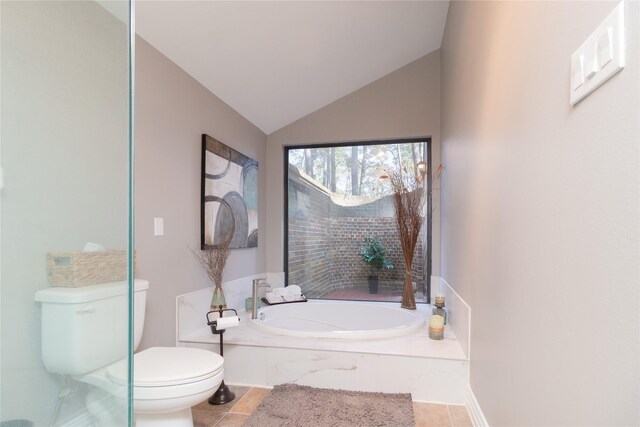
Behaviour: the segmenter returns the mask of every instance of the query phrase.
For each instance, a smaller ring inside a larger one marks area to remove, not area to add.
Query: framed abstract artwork
[[[229,248],[244,248],[257,247],[258,243],[258,162],[213,138],[203,133],[202,138],[201,218],[201,250],[216,248],[223,242],[230,241]]]

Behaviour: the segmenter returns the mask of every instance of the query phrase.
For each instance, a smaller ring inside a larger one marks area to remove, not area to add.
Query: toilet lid
[[[134,387],[152,387],[176,385],[200,381],[217,374],[222,368],[224,359],[216,353],[201,349],[181,347],[153,347],[134,354]],[[107,374],[112,381],[121,384],[126,384],[128,376],[127,371],[127,365],[126,360],[110,366],[107,370]]]

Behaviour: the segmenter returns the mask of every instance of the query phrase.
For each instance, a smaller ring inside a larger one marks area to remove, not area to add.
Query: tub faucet
[[[266,278],[259,278],[253,280],[252,293],[253,300],[252,311],[251,319],[257,319],[257,307],[258,293],[258,289],[262,287],[270,287],[270,285],[266,282]]]

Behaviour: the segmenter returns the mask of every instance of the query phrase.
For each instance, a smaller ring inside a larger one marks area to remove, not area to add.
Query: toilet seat
[[[200,349],[183,347],[153,347],[135,354],[133,359],[134,369],[134,387],[154,387],[180,385],[204,380],[213,376],[222,370],[224,359],[216,353]],[[110,380],[118,384],[128,384],[128,374],[126,361],[122,361],[107,368],[107,375]]]
[[[223,379],[223,373],[222,369],[216,373],[205,379],[197,381],[178,385],[160,386],[152,386],[142,387],[134,386],[133,395],[135,407],[139,409],[141,402],[148,401],[174,400],[183,397],[187,397],[208,391],[208,394],[212,394]]]
[[[210,382],[221,381],[224,359],[216,353],[200,349],[181,347],[153,347],[135,354],[133,359],[134,369],[134,399],[165,399],[177,396],[194,394],[200,392],[203,387],[210,387]],[[126,385],[128,381],[128,364],[123,360],[106,368],[106,374],[110,381],[116,384]]]

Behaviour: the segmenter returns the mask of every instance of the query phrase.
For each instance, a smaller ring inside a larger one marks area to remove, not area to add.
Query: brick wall
[[[390,196],[366,203],[357,204],[353,206],[344,206],[333,202],[329,191],[307,180],[294,167],[289,168],[289,272],[288,283],[300,286],[307,297],[320,297],[335,290],[356,287],[366,287],[369,269],[358,254],[365,237],[376,236],[386,249],[387,258],[396,265],[393,270],[379,270],[380,290],[400,290],[404,282],[404,261],[393,215],[393,202]],[[422,261],[422,239],[419,238],[413,262],[413,280],[421,289],[425,281]]]
[[[389,270],[374,270],[382,283],[396,284],[401,287],[404,281],[405,263],[397,233],[395,218],[378,218],[345,217],[330,219],[328,238],[329,242],[328,258],[334,260],[331,271],[331,282],[340,288],[349,287],[349,284],[360,281],[365,283],[371,269],[361,260],[359,253],[365,237],[375,236],[385,249],[386,258],[394,264],[396,268]],[[423,278],[422,253],[421,239],[419,239],[412,264],[413,280],[417,283],[422,283]]]
[[[324,295],[331,290],[330,276],[326,273],[330,270],[329,260],[327,256],[329,241],[327,233],[328,223],[327,218],[306,218],[304,219],[290,219],[289,224],[289,284],[295,284],[301,287],[308,297],[316,297]]]

